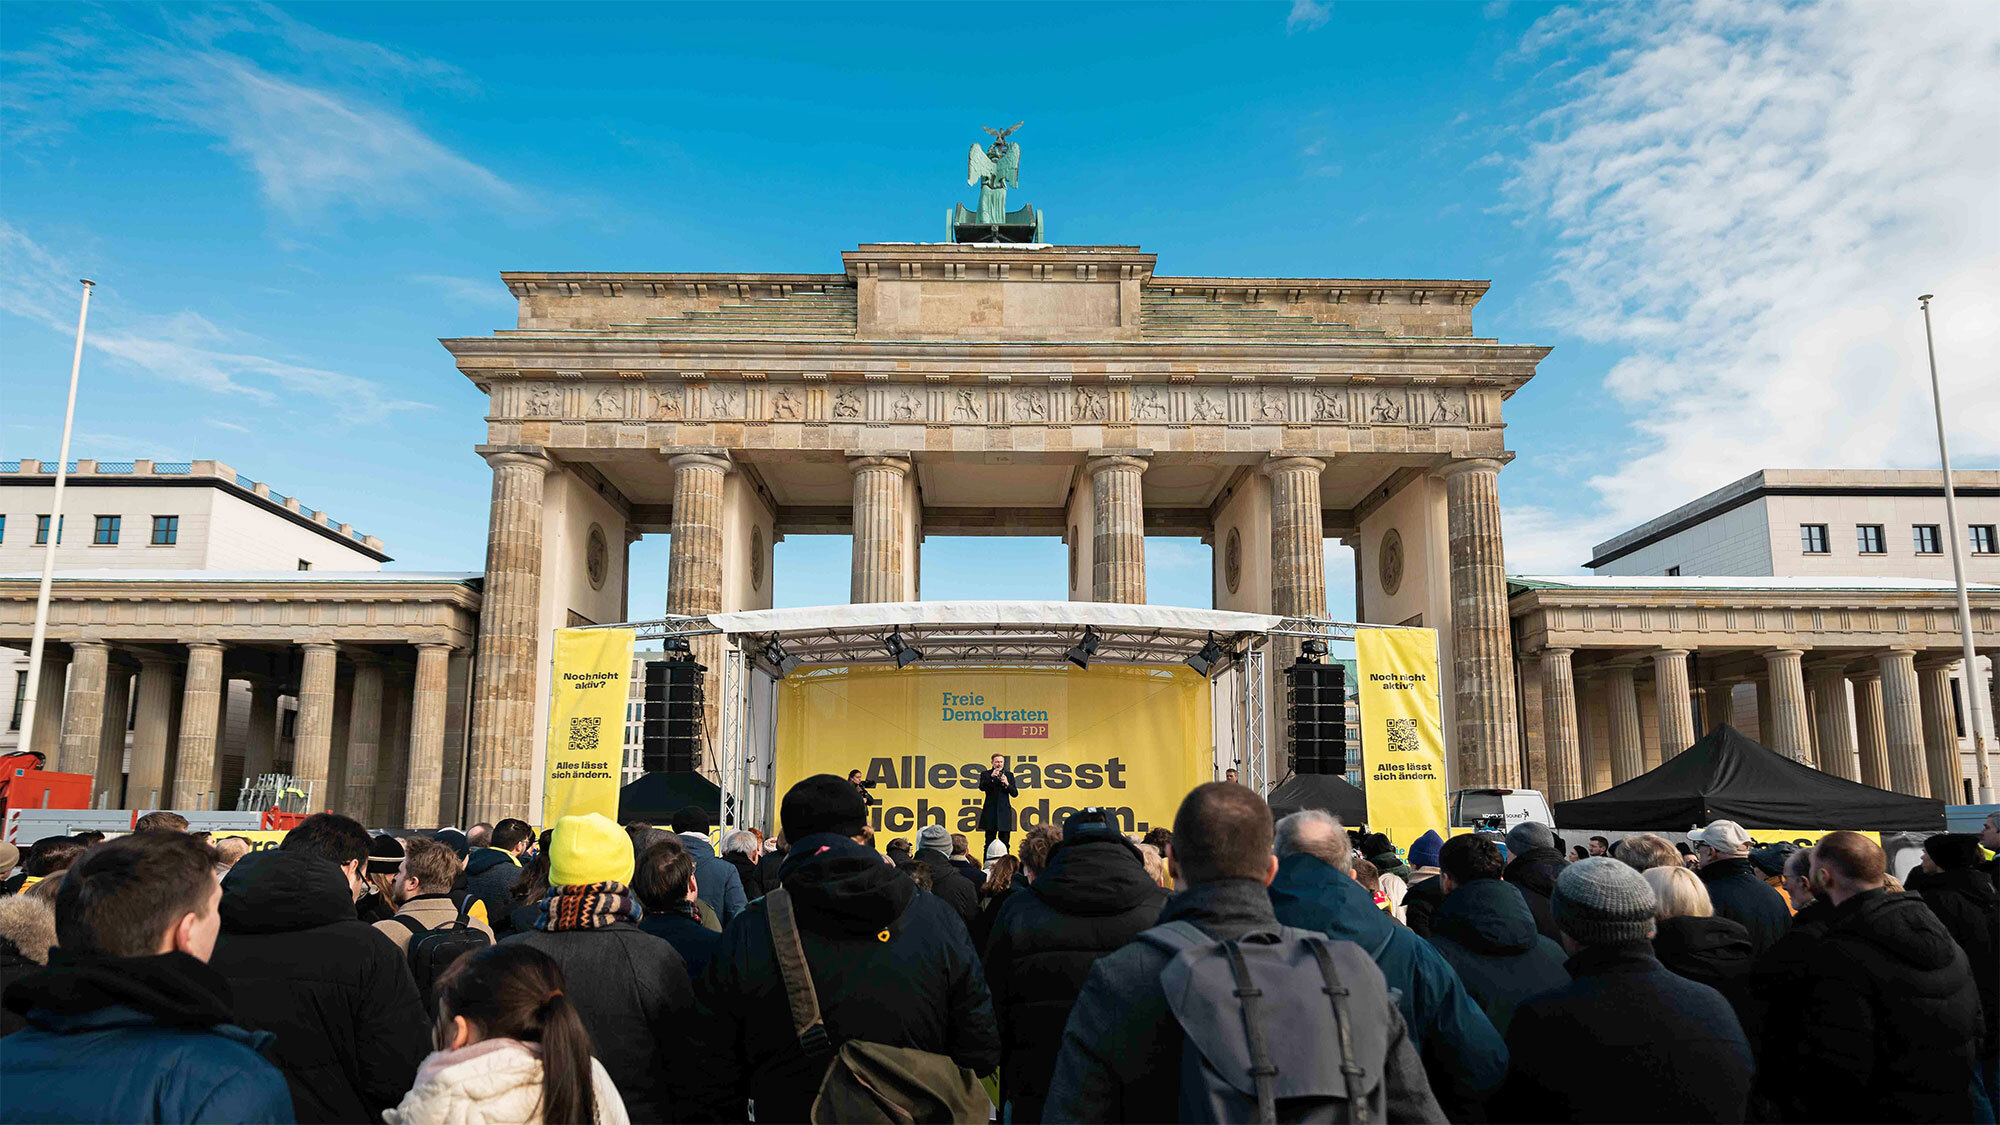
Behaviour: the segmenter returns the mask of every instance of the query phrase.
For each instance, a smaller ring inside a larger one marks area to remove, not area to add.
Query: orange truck
[[[44,769],[44,756],[38,752],[24,751],[0,755],[0,817],[10,808],[84,809],[89,806],[93,779],[91,775],[53,772]]]

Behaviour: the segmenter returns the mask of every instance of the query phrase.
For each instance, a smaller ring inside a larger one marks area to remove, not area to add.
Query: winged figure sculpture
[[[987,146],[971,144],[968,155],[967,185],[980,187],[977,211],[957,206],[947,220],[954,241],[973,234],[975,240],[1016,241],[1041,240],[1040,218],[1031,205],[1010,212],[1007,205],[1007,188],[1019,186],[1020,145],[1007,139],[1025,123],[1017,121],[1014,125],[1001,129],[982,127],[994,140]]]

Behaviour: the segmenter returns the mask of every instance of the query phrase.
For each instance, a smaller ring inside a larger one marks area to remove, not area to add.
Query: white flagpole
[[[40,582],[24,693],[19,749],[32,749],[54,571],[62,526],[62,503],[70,451],[74,414],[89,303],[94,281],[83,278],[81,303],[60,448],[56,469],[49,532]]]

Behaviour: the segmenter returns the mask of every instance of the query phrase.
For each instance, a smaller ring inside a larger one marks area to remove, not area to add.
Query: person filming
[[[987,836],[988,851],[995,840],[1006,846],[1014,828],[1015,818],[1011,800],[1018,795],[1018,787],[1011,771],[1006,768],[1006,757],[997,753],[992,756],[990,766],[979,775],[979,788],[985,797],[978,828]]]

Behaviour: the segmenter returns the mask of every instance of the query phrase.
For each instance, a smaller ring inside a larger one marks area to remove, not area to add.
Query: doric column
[[[1884,711],[1881,674],[1878,669],[1853,676],[1856,743],[1860,782],[1873,787],[1887,789],[1892,786],[1884,724]]]
[[[1644,773],[1642,738],[1633,665],[1622,658],[1606,668],[1607,702],[1610,727],[1611,761],[1614,785],[1621,784]]]
[[[1263,467],[1272,484],[1272,612],[1277,615],[1325,618],[1327,598],[1321,484],[1326,461],[1313,457],[1287,456],[1273,458]]]
[[[1891,788],[1897,792],[1920,797],[1931,796],[1924,748],[1923,723],[1913,649],[1897,648],[1884,651],[1879,656],[1883,722]]]
[[[1454,461],[1442,470],[1446,491],[1449,536],[1452,653],[1458,768],[1457,787],[1518,787],[1518,737],[1511,693],[1511,646],[1497,482],[1501,462],[1489,458]]]
[[[851,603],[902,601],[906,587],[905,561],[907,553],[904,491],[911,464],[905,456],[849,456],[847,464],[853,480]]]
[[[1581,798],[1584,793],[1576,698],[1572,665],[1572,650],[1567,648],[1545,648],[1542,653],[1541,668],[1543,681],[1542,694],[1549,788],[1547,798],[1550,803]]]
[[[1798,649],[1773,649],[1763,653],[1770,686],[1769,694],[1771,715],[1770,748],[1804,764],[1813,765],[1809,719],[1801,661],[1804,652]]]
[[[1539,654],[1532,654],[1517,661],[1516,680],[1519,694],[1518,709],[1522,750],[1522,776],[1526,786],[1546,794],[1549,787],[1547,744],[1542,697],[1543,678]]]
[[[526,815],[535,736],[533,725],[542,547],[542,511],[545,477],[552,464],[538,447],[511,447],[484,451],[494,475],[490,512],[488,552],[479,629],[470,760],[475,811],[484,819]]]
[[[174,665],[164,657],[143,655],[138,676],[138,696],[134,721],[131,769],[126,788],[126,806],[132,808],[155,808],[166,795],[167,781],[165,773],[169,734],[173,705]]]
[[[302,645],[300,685],[297,695],[298,709],[294,727],[293,775],[308,795],[308,809],[315,811],[337,807],[337,795],[328,792],[329,769],[332,746],[337,666],[337,652],[333,643],[315,642]]]
[[[102,798],[105,808],[122,807],[127,738],[132,711],[133,674],[129,666],[114,660],[109,670],[104,698],[103,713],[95,762],[92,802],[94,808]]]
[[[1697,736],[1693,723],[1693,703],[1690,692],[1687,649],[1664,649],[1653,653],[1660,745],[1662,761],[1670,759],[1692,745]]]
[[[29,749],[41,753],[46,762],[58,762],[66,706],[65,691],[69,660],[52,645],[45,645],[38,681],[36,714]]]
[[[440,823],[446,714],[451,646],[443,644],[425,643],[417,645],[417,662],[414,682],[409,741],[409,777],[405,795],[404,826],[412,828],[434,827]]]
[[[1952,701],[1951,670],[1956,660],[1929,660],[1916,665],[1925,749],[1925,762],[1931,795],[1949,804],[1963,803],[1964,799],[1962,781],[1963,773],[1958,744],[1958,734]]]
[[[1772,690],[1768,675],[1759,675],[1751,678],[1756,694],[1757,729],[1753,733],[1756,740],[1767,747],[1772,746],[1775,738],[1772,704]]]
[[[1149,463],[1141,456],[1118,455],[1096,458],[1086,463],[1093,485],[1093,600],[1101,602],[1145,603],[1145,558],[1141,479]]]
[[[467,708],[470,693],[471,655],[461,648],[450,655],[445,722],[442,798],[439,814],[440,825],[471,823],[470,818],[462,817],[466,796],[465,773],[467,762]]]
[[[61,710],[61,727],[58,759],[49,764],[51,769],[63,772],[94,775],[102,732],[110,653],[108,645],[100,642],[74,642],[72,646],[72,658],[66,699]]]
[[[703,454],[681,454],[670,459],[674,480],[667,600],[668,615],[703,615],[721,610],[723,493],[725,479],[732,466],[726,457]]]
[[[273,771],[279,730],[278,700],[282,692],[281,685],[266,677],[258,677],[251,681],[251,701],[246,730],[244,778],[253,782],[258,776]]]
[[[356,660],[346,728],[346,768],[342,796],[334,807],[346,815],[370,824],[377,823],[373,815],[378,765],[380,761],[384,704],[384,668],[375,658],[364,656]]]
[[[1817,736],[1816,759],[1821,770],[1849,780],[1858,780],[1854,722],[1849,708],[1844,661],[1828,661],[1814,664],[1810,670],[1814,689],[1815,725]]]
[[[190,642],[182,707],[177,764],[172,800],[174,807],[198,809],[213,808],[219,779],[217,755],[223,683],[223,645],[211,642]]]

